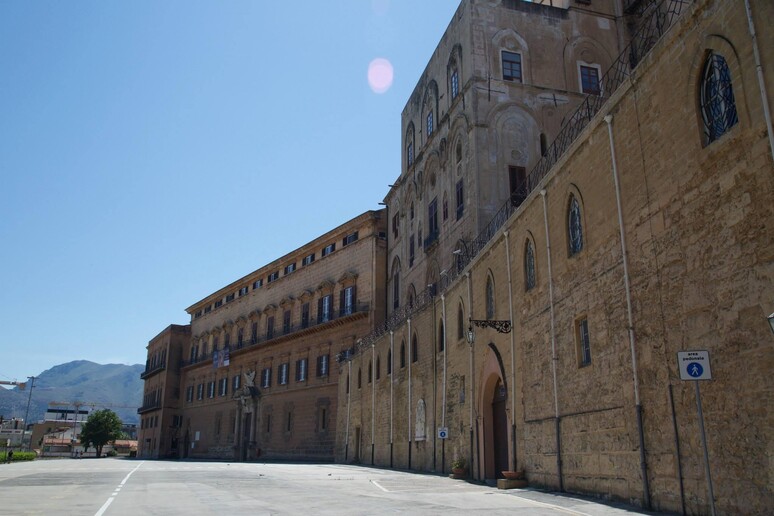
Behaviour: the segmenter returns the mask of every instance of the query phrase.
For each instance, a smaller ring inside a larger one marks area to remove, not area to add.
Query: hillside
[[[138,416],[136,410],[142,402],[143,382],[139,377],[145,365],[99,364],[84,360],[80,360],[59,365],[41,373],[36,378],[30,405],[29,421],[37,421],[43,418],[49,402],[55,401],[66,402],[78,401],[96,404],[96,408],[110,408],[116,412],[125,424],[138,423]],[[26,391],[0,389],[0,414],[6,418],[17,417],[24,418],[29,394],[29,383]]]

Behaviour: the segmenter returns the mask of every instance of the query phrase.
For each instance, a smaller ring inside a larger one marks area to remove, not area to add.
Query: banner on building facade
[[[226,347],[222,350],[217,350],[213,351],[213,369],[216,369],[220,367],[229,366],[230,362],[230,348]]]

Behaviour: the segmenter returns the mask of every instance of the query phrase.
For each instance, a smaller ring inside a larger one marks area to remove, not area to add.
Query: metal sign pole
[[[714,495],[710,469],[707,444],[704,424],[702,407],[700,393],[699,380],[695,381],[694,380],[699,424],[700,426],[700,432],[703,449],[705,468],[709,497],[711,512],[712,516],[716,515],[714,499]]]

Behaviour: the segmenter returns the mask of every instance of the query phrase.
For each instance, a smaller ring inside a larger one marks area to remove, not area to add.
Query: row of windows
[[[338,314],[334,313],[334,302],[333,294],[325,295],[318,299],[316,319],[311,318],[310,302],[301,303],[298,326],[293,324],[292,309],[287,309],[282,312],[282,321],[281,334],[276,322],[275,315],[266,316],[264,340],[268,340],[319,324],[328,322],[340,317],[352,315],[358,311],[357,298],[357,285],[352,285],[339,290],[339,309]],[[255,344],[259,342],[259,323],[255,321],[251,323],[249,336],[246,332],[246,328],[237,327],[235,348],[240,349],[247,344]],[[209,356],[208,342],[203,341],[194,343],[191,348],[189,358],[192,363]],[[212,350],[231,349],[232,341],[230,333],[226,332],[223,336],[223,348],[220,347],[220,335],[214,335],[212,341]]]
[[[227,375],[219,379],[188,386],[186,390],[186,401],[190,403],[195,400],[202,400],[206,397],[210,399],[228,396],[230,386],[232,394],[241,388],[241,375],[237,374],[232,377],[230,383]],[[295,366],[295,382],[307,382],[308,372],[307,358],[303,358],[296,361]],[[329,354],[317,356],[316,377],[321,378],[329,376]],[[277,369],[277,385],[288,385],[290,365],[286,362],[279,365]],[[268,367],[261,370],[260,388],[269,388],[272,384],[272,368]]]
[[[158,427],[158,415],[147,417],[141,419],[141,429],[145,429],[154,428]]]
[[[156,389],[158,390],[151,391],[145,394],[143,398],[143,408],[147,408],[158,407],[161,405],[162,393],[162,389]]]
[[[229,303],[235,299],[237,295],[241,297],[247,294],[249,290],[249,286],[242,286],[237,292],[226,295],[225,298],[215,301],[214,305],[209,305],[195,312],[193,318],[197,319],[203,315],[211,312],[213,308],[220,308],[224,303]],[[360,233],[356,231],[345,236],[342,241],[342,247],[345,247],[357,241]],[[336,243],[332,243],[325,246],[321,252],[322,258],[331,254],[336,250]],[[297,270],[296,261],[283,267],[283,275],[286,276]],[[272,283],[280,278],[280,272],[277,270],[267,275],[266,279],[266,283]],[[311,253],[302,259],[302,266],[307,266],[314,262],[316,257],[315,253]],[[256,279],[252,284],[253,291],[262,287],[264,283],[264,278]]]
[[[424,241],[421,223],[418,227],[416,236],[412,233],[409,237],[409,267],[414,266],[416,247],[420,246],[424,249],[426,249],[436,242],[440,235],[440,229],[438,209],[438,198],[434,197],[428,205],[428,234]],[[455,220],[460,220],[464,214],[464,191],[463,180],[461,179],[455,184],[456,195]],[[444,222],[449,219],[448,200],[445,193],[442,202],[442,208],[441,215]],[[399,223],[397,218],[393,218],[393,234],[397,237],[399,229]],[[412,202],[410,210],[412,220],[414,211]]]
[[[149,357],[146,361],[145,371],[147,372],[159,368],[164,367],[166,363],[166,349],[161,349],[163,350],[158,350]]]
[[[577,64],[578,68],[579,86],[581,93],[589,95],[602,95],[601,76],[601,65],[579,61]],[[523,83],[522,53],[503,50],[501,51],[502,81]],[[405,138],[406,144],[406,159],[407,167],[411,167],[414,163],[413,125],[409,124]],[[457,68],[452,68],[449,85],[452,101],[459,95],[459,73]],[[433,112],[431,108],[425,116],[425,127],[427,138],[434,133],[434,117]]]
[[[306,382],[308,374],[308,363],[306,357],[295,361],[294,377],[296,382]],[[290,381],[290,362],[285,362],[277,366],[277,385],[287,385]],[[329,373],[329,355],[325,354],[317,357],[316,372],[316,377],[326,377]],[[265,367],[261,372],[260,387],[265,389],[271,387],[272,383],[272,367]]]

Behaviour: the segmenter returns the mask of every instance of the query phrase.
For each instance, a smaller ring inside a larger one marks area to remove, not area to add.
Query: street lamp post
[[[22,442],[24,441],[24,437],[26,433],[26,428],[28,424],[28,417],[30,406],[31,401],[31,397],[36,377],[31,376],[27,378],[30,380],[30,389],[28,397],[28,401],[25,413],[23,433],[22,434]],[[27,451],[31,450],[31,435],[30,440],[27,447]]]

